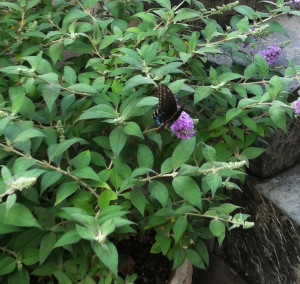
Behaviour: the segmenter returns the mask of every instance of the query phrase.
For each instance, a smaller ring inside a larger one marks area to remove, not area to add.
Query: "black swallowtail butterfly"
[[[167,86],[163,85],[158,85],[158,97],[159,101],[157,106],[153,114],[153,119],[154,117],[155,122],[159,128],[160,129],[171,126],[179,117],[181,114],[183,110],[183,106],[178,108],[176,99],[171,91]]]

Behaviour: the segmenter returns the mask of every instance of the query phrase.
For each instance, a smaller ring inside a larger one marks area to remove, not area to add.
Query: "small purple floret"
[[[289,1],[284,4],[291,7],[293,7],[293,8],[298,10],[300,7],[300,0],[296,0],[292,1]]]
[[[292,106],[292,110],[293,109],[295,114],[298,116],[300,116],[300,97],[299,99],[293,102],[291,108]]]
[[[185,112],[183,111],[180,116],[170,127],[171,131],[175,134],[177,138],[179,138],[183,140],[187,140],[194,136],[195,134],[193,121],[191,117]]]
[[[276,44],[273,45],[268,47],[264,50],[260,52],[259,51],[259,55],[263,56],[267,62],[269,66],[274,65],[278,60],[282,53],[282,49]]]

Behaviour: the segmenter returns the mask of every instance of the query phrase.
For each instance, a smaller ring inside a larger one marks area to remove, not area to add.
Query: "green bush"
[[[204,268],[208,266],[208,254],[204,240],[216,237],[221,246],[226,230],[238,227],[249,228],[254,224],[247,221],[248,215],[230,202],[228,197],[231,190],[238,190],[245,178],[245,168],[250,160],[264,152],[253,143],[279,128],[286,130],[286,117],[292,117],[292,111],[286,103],[288,94],[283,87],[299,75],[299,68],[290,63],[290,68],[270,67],[262,55],[252,56],[242,48],[243,43],[253,43],[262,33],[285,32],[273,19],[279,15],[299,13],[280,1],[270,6],[268,12],[255,12],[251,8],[234,3],[207,11],[199,1],[189,1],[193,8],[171,7],[170,0],[157,0],[145,9],[143,1],[51,0],[18,0],[9,2],[0,1],[0,92],[1,174],[0,283],[29,283],[35,279],[40,283],[133,283],[136,276],[127,277],[126,282],[118,276],[118,252],[115,245],[121,240],[137,234],[155,234],[155,241],[150,253],[160,253],[172,261],[174,270],[187,258],[197,267]],[[196,136],[184,141],[176,138],[168,128],[157,131],[152,115],[158,101],[155,92],[157,84],[167,85],[173,93],[178,93],[178,101],[185,104],[184,110],[194,119]],[[213,18],[228,10],[236,11],[225,31]],[[222,53],[233,59],[231,66],[214,64],[208,59]]]

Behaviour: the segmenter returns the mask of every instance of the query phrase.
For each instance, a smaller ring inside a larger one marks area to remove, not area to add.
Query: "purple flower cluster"
[[[193,121],[191,117],[185,112],[183,111],[178,119],[172,124],[170,128],[172,132],[176,135],[176,137],[181,139],[183,140],[187,140],[194,136],[195,134]]]
[[[300,116],[300,97],[299,99],[293,102],[291,108],[292,106],[292,110],[293,109],[295,114],[298,116]]]
[[[293,7],[294,9],[298,9],[296,10],[300,9],[300,0],[296,0],[292,1],[289,1],[284,4],[291,7]]]
[[[260,52],[259,51],[259,55],[263,56],[267,62],[269,66],[273,65],[277,62],[279,58],[282,53],[282,49],[276,44],[269,46],[264,50]]]

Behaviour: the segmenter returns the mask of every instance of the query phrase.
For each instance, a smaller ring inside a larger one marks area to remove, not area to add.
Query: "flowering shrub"
[[[172,263],[175,270],[187,257],[196,267],[205,268],[209,263],[205,240],[216,237],[221,246],[227,229],[253,227],[243,209],[229,202],[230,191],[239,189],[245,178],[245,168],[251,159],[258,157],[264,150],[254,146],[255,141],[278,128],[286,131],[286,117],[292,117],[292,110],[287,104],[286,84],[299,77],[299,67],[292,64],[282,73],[264,53],[252,55],[241,50],[243,43],[255,41],[262,31],[284,33],[283,28],[272,19],[281,14],[297,14],[293,7],[281,1],[269,7],[269,13],[256,12],[246,6],[239,6],[237,2],[207,11],[199,1],[191,1],[191,8],[185,8],[180,4],[172,8],[169,0],[151,1],[154,5],[146,10],[143,1],[105,1],[89,0],[63,1],[20,0],[0,2],[0,99],[1,103],[0,118],[1,199],[0,208],[0,283],[113,283],[133,283],[136,276],[132,275],[123,280],[118,274],[118,251],[115,245],[121,240],[137,234],[153,234],[155,239],[151,252],[165,255]],[[156,89],[157,84],[167,85],[185,107],[179,118],[169,128],[158,131],[151,116],[157,104]],[[211,17],[229,10],[236,11],[226,31]],[[210,63],[209,56],[225,53],[234,59],[231,66]],[[273,46],[274,56],[278,57],[280,51]]]

